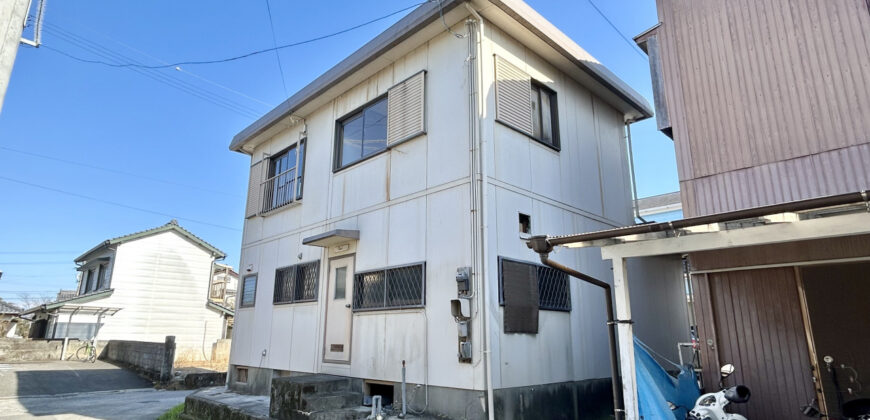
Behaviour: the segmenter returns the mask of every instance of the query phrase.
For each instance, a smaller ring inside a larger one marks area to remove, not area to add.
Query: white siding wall
[[[356,271],[426,260],[426,309],[363,313],[353,316],[352,362],[346,374],[370,379],[399,380],[402,359],[408,362],[408,382],[421,383],[428,375],[430,385],[483,389],[481,316],[472,319],[473,364],[458,364],[456,327],[449,311],[449,300],[456,297],[455,269],[472,264],[471,237],[466,41],[442,34],[398,60],[372,77],[306,117],[308,130],[304,196],[300,204],[267,216],[247,219],[242,247],[241,276],[249,265],[259,278],[256,307],[237,309],[231,364],[310,372],[321,371],[324,308],[320,302],[276,306],[272,305],[275,268],[321,258],[320,297],[324,294],[328,259],[323,249],[301,245],[302,238],[333,229],[359,229],[360,235],[356,253]],[[487,144],[489,246],[487,261],[488,291],[492,299],[491,328],[495,388],[609,377],[603,291],[572,281],[573,310],[569,313],[541,311],[539,335],[503,335],[497,292],[497,255],[537,262],[518,235],[517,211],[531,215],[534,233],[563,234],[604,229],[632,224],[629,184],[621,114],[489,24],[490,31],[485,42],[483,78],[488,114],[482,131]],[[335,120],[387,91],[390,86],[425,68],[427,72],[427,134],[337,173],[332,172]],[[494,121],[493,53],[503,55],[558,93],[562,151],[556,152]],[[612,274],[596,249],[558,252],[553,258],[608,282]],[[295,143],[303,127],[290,127],[253,151],[253,162]]]
[[[110,286],[115,290],[111,296],[86,305],[123,308],[113,316],[105,318],[98,338],[102,340],[126,340],[164,342],[166,335],[174,335],[176,339],[176,360],[197,360],[210,357],[212,344],[221,337],[223,321],[220,313],[206,307],[213,257],[206,251],[175,232],[169,231],[118,245]],[[82,317],[79,322],[94,322],[94,317]],[[66,321],[62,315],[59,322]]]
[[[485,69],[494,69],[493,54],[506,59],[557,93],[559,127],[561,150],[557,151],[495,121],[491,114],[487,125],[493,128],[486,138],[490,142],[489,155],[489,230],[488,275],[490,297],[492,304],[493,375],[496,388],[610,377],[604,296],[604,292],[599,288],[571,279],[572,312],[539,311],[539,334],[503,334],[502,309],[498,304],[498,256],[539,263],[538,255],[526,247],[518,229],[518,213],[530,214],[533,234],[557,235],[601,230],[632,224],[630,187],[622,115],[577,83],[491,24],[486,34],[489,48],[483,55]],[[573,250],[557,249],[550,258],[607,282],[612,282],[610,263],[602,260],[598,249]],[[495,109],[494,92],[491,88],[487,96],[489,109]],[[484,70],[484,74],[490,77],[494,72]]]
[[[355,271],[426,261],[426,309],[358,313],[352,319],[351,364],[345,374],[372,379],[400,381],[402,359],[407,363],[408,382],[424,383],[428,358],[428,382],[434,385],[480,389],[483,385],[483,366],[458,363],[456,326],[449,312],[449,299],[456,297],[455,268],[471,265],[470,232],[468,113],[466,66],[467,42],[445,34],[429,41],[305,118],[308,125],[304,196],[300,205],[263,217],[246,220],[241,262],[241,277],[247,276],[246,267],[251,265],[259,280],[256,308],[238,308],[230,363],[307,372],[321,371],[324,306],[320,303],[272,305],[275,269],[303,261],[322,260],[318,297],[325,295],[327,262],[326,250],[301,244],[303,238],[332,229],[359,229],[360,235],[356,253]],[[426,70],[426,94],[427,134],[403,143],[387,152],[333,174],[332,168],[335,121],[420,70]],[[284,149],[299,139],[300,126],[289,128],[255,150],[254,161]],[[475,345],[483,342],[478,330]],[[475,348],[476,361],[481,348]]]

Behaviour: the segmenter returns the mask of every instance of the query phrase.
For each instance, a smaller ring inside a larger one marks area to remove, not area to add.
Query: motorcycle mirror
[[[723,365],[720,369],[720,373],[723,378],[730,376],[735,370],[735,368],[733,364],[725,364],[727,365]]]

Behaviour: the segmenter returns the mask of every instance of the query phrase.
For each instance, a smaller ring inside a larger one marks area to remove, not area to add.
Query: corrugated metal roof
[[[637,205],[640,210],[650,209],[681,204],[680,191],[672,192],[658,195],[641,198],[637,200]]]
[[[85,260],[87,256],[100,249],[111,245],[126,242],[161,233],[168,231],[174,231],[184,236],[201,247],[213,253],[217,258],[223,258],[227,255],[222,251],[185,229],[179,225],[175,219],[164,225],[150,229],[106,240],[84,253],[74,260],[77,263]]]
[[[70,304],[81,304],[105,298],[111,296],[115,289],[104,289],[67,299],[40,305],[26,310],[21,314],[27,314],[42,311],[49,311]]]

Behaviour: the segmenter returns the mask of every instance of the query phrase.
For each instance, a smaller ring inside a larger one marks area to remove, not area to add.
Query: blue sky
[[[46,48],[20,48],[0,118],[0,271],[0,298],[15,301],[21,293],[44,295],[75,286],[74,258],[103,240],[161,225],[176,217],[182,225],[227,253],[226,263],[238,265],[249,158],[226,149],[233,135],[403,16],[405,12],[337,37],[281,51],[286,93],[274,53],[221,64],[185,66],[181,69],[137,71],[77,62]],[[43,44],[82,57],[107,61],[120,55],[149,64],[223,58],[273,46],[265,0],[226,2],[152,0],[148,1],[94,1],[48,2]],[[586,0],[526,0],[529,4],[653,103],[647,61],[612,29]],[[414,0],[296,2],[285,0],[270,0],[278,44],[286,44],[341,30],[415,4]],[[656,131],[652,118],[632,126],[639,196],[648,196],[678,190],[672,141]],[[656,24],[655,0],[595,0],[597,5],[626,36],[631,37]]]

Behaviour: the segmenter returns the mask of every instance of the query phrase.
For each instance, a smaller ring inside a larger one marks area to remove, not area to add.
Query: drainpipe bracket
[[[532,249],[537,253],[547,255],[553,250],[553,246],[549,243],[547,235],[536,235],[528,238],[526,242],[528,248]]]
[[[611,325],[628,324],[634,324],[634,321],[629,319],[627,320],[618,320],[608,321],[605,323],[609,326]]]

